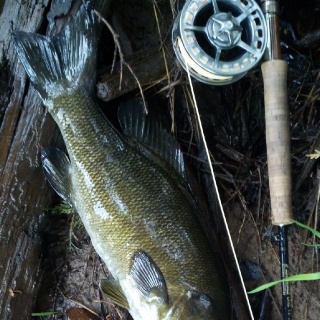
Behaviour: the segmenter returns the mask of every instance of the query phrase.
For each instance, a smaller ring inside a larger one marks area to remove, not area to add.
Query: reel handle
[[[264,84],[265,112],[266,137],[268,166],[269,182],[272,216],[272,223],[279,226],[284,225],[291,224],[293,216],[292,211],[291,159],[290,144],[290,132],[289,115],[287,97],[287,63],[282,60],[270,60],[262,64],[262,72]]]

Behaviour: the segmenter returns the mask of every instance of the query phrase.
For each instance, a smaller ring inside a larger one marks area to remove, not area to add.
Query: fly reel
[[[225,85],[236,81],[245,75],[247,71],[254,67],[259,61],[263,55],[267,44],[267,30],[264,16],[260,8],[256,2],[252,0],[187,0],[182,10],[176,18],[173,28],[172,37],[173,45],[177,58],[184,69],[188,68],[191,75],[200,81],[208,84],[219,85]]]

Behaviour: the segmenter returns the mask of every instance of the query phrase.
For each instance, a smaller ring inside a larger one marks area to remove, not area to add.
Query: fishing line
[[[204,147],[210,170],[212,178],[216,192],[219,205],[220,209],[222,213],[223,220],[225,225],[229,241],[236,265],[238,273],[240,277],[240,281],[243,289],[250,315],[252,320],[255,320],[252,312],[251,307],[246,290],[244,282],[236,254],[231,235],[228,226],[223,207],[221,201],[213,169],[212,164],[210,160],[210,156],[206,141],[199,112],[195,95],[188,66],[187,61],[185,61],[185,65],[188,77],[188,79],[195,108],[197,120],[199,125],[201,137],[204,144]]]

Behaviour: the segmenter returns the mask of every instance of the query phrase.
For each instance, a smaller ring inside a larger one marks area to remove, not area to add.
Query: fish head
[[[160,313],[159,319],[170,320],[219,320],[226,319],[226,311],[220,310],[221,306],[215,304],[211,298],[207,294],[199,292],[195,290],[184,290],[183,296],[180,293],[180,297],[175,297],[173,296],[167,307],[162,306]]]
[[[223,320],[228,319],[228,312],[223,293],[218,290],[216,296],[212,297],[207,294],[183,281],[175,279],[165,278],[160,269],[149,255],[145,252],[140,250],[134,256],[131,270],[127,284],[123,285],[125,292],[131,293],[127,295],[129,308],[130,312],[135,319],[180,320]]]
[[[101,290],[106,297],[124,308],[128,309],[134,319],[145,320],[224,320],[228,319],[229,309],[226,303],[223,292],[219,290],[212,291],[209,295],[183,281],[175,279],[165,278],[161,271],[150,256],[143,251],[139,250],[134,256],[130,273],[122,280],[101,280]]]

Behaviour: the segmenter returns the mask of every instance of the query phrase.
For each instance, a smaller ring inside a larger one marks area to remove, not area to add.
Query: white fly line
[[[192,97],[194,104],[197,119],[200,130],[201,137],[203,142],[208,163],[210,169],[211,175],[215,189],[219,205],[222,215],[225,226],[229,240],[231,248],[237,268],[241,283],[243,289],[250,315],[252,320],[254,320],[254,318],[249,300],[246,290],[244,282],[238,261],[233,243],[228,225],[222,204],[218,190],[216,181],[215,176],[210,158],[209,152],[206,141],[199,112],[192,82],[187,61],[185,61],[185,64],[191,91]]]

